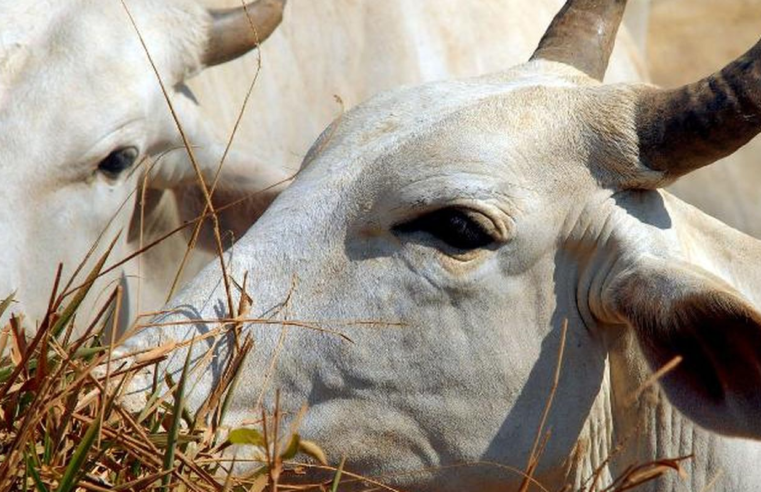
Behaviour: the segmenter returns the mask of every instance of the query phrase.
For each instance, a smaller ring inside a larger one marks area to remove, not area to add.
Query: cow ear
[[[279,167],[258,158],[253,151],[230,150],[225,154],[225,146],[219,141],[204,137],[194,139],[193,155],[209,191],[217,214],[225,245],[231,245],[231,239],[236,240],[242,236],[286,186],[289,175]],[[171,191],[176,203],[175,208],[181,221],[193,220],[205,212],[206,201],[195,168],[185,148],[180,147],[158,157],[149,171],[148,186],[154,190]],[[210,223],[208,219],[197,244],[200,248],[213,250],[214,242]],[[160,217],[154,210],[144,210],[145,216]],[[223,166],[219,165],[224,154]]]
[[[213,171],[204,177],[208,189],[211,193],[212,202],[218,218],[220,233],[225,247],[240,239],[285,187],[289,176],[283,171],[276,167],[253,162],[247,153],[236,151],[230,151],[220,171],[216,186],[212,188],[219,161],[211,156],[210,160],[217,163]],[[195,219],[204,213],[207,203],[197,179],[195,178],[190,182],[173,187],[181,220],[186,221]],[[211,220],[206,220],[197,244],[203,249],[215,251],[215,242]]]
[[[604,305],[632,328],[652,369],[659,369],[678,356],[683,360],[660,380],[670,401],[695,422],[709,429],[729,435],[761,438],[761,314],[739,292],[722,280],[708,272],[685,263],[668,262],[648,257],[641,259],[621,273],[614,275],[603,291]]]

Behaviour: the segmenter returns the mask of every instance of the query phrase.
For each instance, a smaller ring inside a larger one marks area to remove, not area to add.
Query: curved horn
[[[652,89],[643,93],[638,104],[637,129],[640,140],[640,154],[644,164],[653,169],[665,172],[668,177],[677,177],[709,164],[734,152],[750,140],[761,131],[761,40],[752,49],[717,73],[695,83],[674,90]]]
[[[245,6],[224,10],[209,10],[212,20],[206,50],[203,57],[204,66],[212,66],[227,62],[246,53],[268,38],[281,22],[286,0],[258,0]]]
[[[556,15],[530,60],[541,59],[560,62],[570,65],[584,72],[597,80],[602,80],[614,45],[617,31],[621,22],[626,5],[626,0],[568,0],[560,12]]]

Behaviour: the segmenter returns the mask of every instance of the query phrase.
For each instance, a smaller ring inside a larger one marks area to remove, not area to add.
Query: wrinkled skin
[[[347,469],[411,490],[503,490],[517,487],[522,477],[506,467],[525,468],[557,365],[563,319],[569,320],[563,368],[547,428],[553,430],[535,477],[552,491],[567,483],[579,488],[599,467],[605,485],[632,463],[695,453],[684,483],[672,474],[643,490],[700,490],[724,470],[712,490],[755,490],[761,482],[758,469],[761,447],[753,441],[719,436],[761,437],[758,418],[761,340],[757,265],[761,244],[657,189],[667,180],[640,164],[634,118],[641,86],[603,86],[564,64],[538,61],[495,75],[461,81],[435,83],[378,95],[337,120],[314,145],[295,180],[230,252],[231,273],[240,283],[247,272],[254,319],[268,320],[246,325],[242,335],[253,334],[256,349],[246,360],[225,424],[235,426],[258,421],[262,405],[272,412],[275,388],[281,390],[280,410],[295,413],[303,403],[310,407],[300,427],[303,437],[318,441],[333,462],[347,456]],[[121,347],[123,353],[147,350],[173,340],[188,340],[217,326],[200,321],[226,316],[220,268],[212,263],[170,304],[174,313],[158,320],[169,325],[144,331]],[[233,339],[229,336],[195,343],[192,359],[196,367],[185,403],[197,410],[218,380]],[[457,211],[486,238],[475,247],[457,248],[448,243],[463,232],[456,227],[425,228],[419,220],[441,210]],[[628,401],[649,375],[679,353],[685,361],[634,403]],[[140,402],[154,379],[150,371],[133,380],[131,397]],[[159,369],[178,376],[187,354],[179,349]],[[605,460],[621,442],[624,446],[609,463]],[[219,357],[205,360],[208,349]]]
[[[537,477],[545,483],[563,482],[562,463],[575,448],[580,460],[571,460],[570,481],[578,483],[600,464],[615,445],[642,428],[641,439],[604,468],[605,481],[632,461],[694,452],[698,455],[687,488],[700,490],[721,470],[731,470],[714,489],[756,490],[757,445],[720,437],[696,427],[656,392],[633,407],[625,400],[650,374],[646,361],[655,367],[687,348],[689,362],[664,385],[675,406],[707,428],[745,437],[759,435],[753,396],[758,380],[755,299],[757,244],[659,191],[631,191],[661,178],[639,167],[630,121],[636,90],[602,89],[567,67],[537,62],[508,74],[470,82],[446,83],[384,95],[344,118],[318,143],[294,189],[284,195],[232,253],[235,278],[250,270],[255,315],[308,321],[347,333],[353,344],[331,334],[290,327],[275,371],[265,384],[271,358],[279,345],[280,325],[249,325],[257,338],[257,351],[248,361],[230,416],[231,425],[259,417],[258,397],[265,389],[282,388],[284,409],[295,410],[306,401],[313,406],[301,430],[321,443],[333,461],[347,453],[350,469],[367,474],[389,474],[484,460],[522,467],[527,459],[556,364],[561,319],[568,317],[570,326],[563,375],[549,423],[554,432]],[[446,203],[468,208],[469,218],[485,227],[492,242],[469,253],[455,252],[426,232],[396,232],[393,227]],[[492,464],[384,478],[420,490],[495,489],[515,484],[516,476]],[[218,268],[212,265],[175,301],[182,309],[174,319],[219,316],[225,308]],[[128,348],[151,348],[167,337],[184,338],[204,327],[176,327],[142,333]],[[198,375],[189,403],[196,408],[220,374],[217,365]],[[711,308],[700,316],[712,325],[683,325],[696,300]],[[11,215],[3,222],[18,244],[34,242]],[[22,99],[3,78],[3,105]],[[30,262],[41,265],[46,255],[23,248],[17,254],[36,255]],[[180,352],[166,366],[176,374],[184,357]],[[70,221],[49,225],[57,239]],[[160,96],[152,93],[146,112],[159,107]],[[10,141],[33,133],[3,132]],[[97,202],[86,200],[88,210],[107,210]],[[704,333],[715,326],[734,328],[714,334]],[[657,491],[678,487],[671,482],[660,482]],[[84,254],[72,240],[73,255]]]
[[[16,291],[14,311],[26,314],[30,328],[45,314],[57,264],[62,262],[64,284],[102,234],[97,250],[85,268],[86,273],[120,230],[121,234],[111,258],[111,264],[148,242],[141,239],[139,214],[130,227],[137,189],[145,183],[146,195],[158,197],[165,193],[184,193],[195,186],[196,175],[186,155],[181,138],[155,74],[121,3],[95,0],[21,2],[2,0],[0,4],[0,163],[4,190],[0,199],[0,242],[4,248],[0,260],[0,298]],[[171,102],[194,150],[202,173],[210,182],[226,142],[211,131],[183,81],[203,68],[200,59],[205,46],[209,14],[196,3],[183,0],[163,1],[132,0],[127,2],[160,74]],[[219,186],[230,200],[277,182],[285,176],[277,168],[258,163],[254,157],[233,152],[227,161]],[[132,262],[95,285],[94,293],[111,290],[116,280],[129,278],[133,303],[141,293],[137,283],[154,275]],[[122,167],[102,167],[109,154],[128,148],[134,155]],[[102,295],[91,295],[79,312],[84,319]],[[245,212],[254,219],[261,210],[261,203]],[[85,280],[82,274],[73,286]],[[272,200],[266,193],[261,202]]]

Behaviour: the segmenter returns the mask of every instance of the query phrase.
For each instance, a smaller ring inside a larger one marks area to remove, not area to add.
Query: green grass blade
[[[6,383],[11,376],[14,375],[14,371],[16,371],[16,367],[9,367],[7,366],[0,369],[0,383]],[[30,371],[36,370],[37,366],[37,358],[33,359],[29,359],[27,363],[26,368]]]
[[[168,446],[169,438],[167,433],[154,433],[147,436],[149,441],[155,446],[159,447],[163,447]],[[176,444],[188,444],[194,442],[198,442],[201,440],[201,436],[190,435],[178,435],[176,438]]]
[[[300,448],[300,437],[298,433],[294,433],[291,437],[288,445],[285,450],[281,454],[281,460],[290,460],[294,458],[298,452]]]
[[[63,412],[52,440],[52,456],[55,456],[64,438],[67,434],[71,423],[73,414],[77,405],[81,391],[82,386],[85,382],[81,382],[76,386],[74,387],[65,402]]]
[[[240,374],[241,374],[240,368],[236,372],[226,393],[223,399],[222,406],[219,415],[219,419],[218,424],[223,423],[233,395],[236,390]]]
[[[46,432],[44,436],[44,446],[43,463],[49,466],[52,456],[52,446],[53,442],[50,433]]]
[[[136,423],[142,424],[144,420],[156,413],[152,410],[157,400],[161,397],[161,393],[162,389],[159,387],[151,394],[147,400],[146,405],[136,419]],[[155,428],[151,427],[152,431],[151,432],[155,432]]]
[[[79,444],[64,472],[56,492],[70,492],[75,486],[88,454],[98,435],[100,430],[100,418],[96,418],[86,432],[82,440]]]
[[[183,369],[178,386],[176,391],[172,417],[172,423],[167,438],[167,447],[164,458],[163,467],[163,471],[173,470],[175,454],[182,415],[182,411],[184,407],[184,394],[193,348],[193,343],[191,343],[184,364]],[[162,477],[162,486],[164,491],[170,491],[169,486],[171,479],[171,475],[167,474]]]
[[[310,441],[301,439],[299,443],[299,451],[304,454],[311,457],[323,465],[328,465],[328,461],[324,452],[315,442]]]
[[[22,485],[23,483],[23,491],[26,492],[28,491],[28,477],[29,467],[25,465],[24,469],[23,480]]]
[[[0,316],[2,316],[12,303],[15,297],[16,293],[15,291],[14,291],[0,303]]]
[[[48,492],[48,489],[42,480],[37,470],[37,465],[36,461],[29,452],[25,452],[26,464],[26,470],[33,480],[36,488],[38,492]]]
[[[78,447],[65,471],[57,492],[68,492],[75,486],[79,476],[88,471],[89,467],[85,466],[88,453],[99,433],[101,424],[99,416],[88,429],[83,439]],[[116,395],[120,394],[122,387],[126,380],[122,380],[117,387],[113,397],[106,400],[103,414],[107,416],[111,414],[116,400]],[[106,443],[94,462],[98,462],[112,444]]]
[[[345,457],[342,457],[341,461],[337,470],[336,469],[336,474],[333,481],[331,489],[331,492],[337,492],[340,481],[342,476],[343,468],[345,464]]]
[[[261,447],[265,447],[265,441],[261,432],[255,429],[243,428],[231,430],[227,437],[228,441],[232,444],[236,444],[251,445]]]
[[[101,346],[95,346],[91,347],[86,347],[76,350],[72,357],[74,359],[85,359],[85,362],[90,362],[94,356],[107,351],[109,347]]]

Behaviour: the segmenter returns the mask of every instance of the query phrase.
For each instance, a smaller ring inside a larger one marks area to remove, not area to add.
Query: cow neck
[[[761,294],[757,287],[761,282],[761,241],[735,229],[706,214],[666,192],[661,193],[670,214],[673,218],[682,253],[689,262],[707,270],[726,281],[736,289],[761,312]]]

